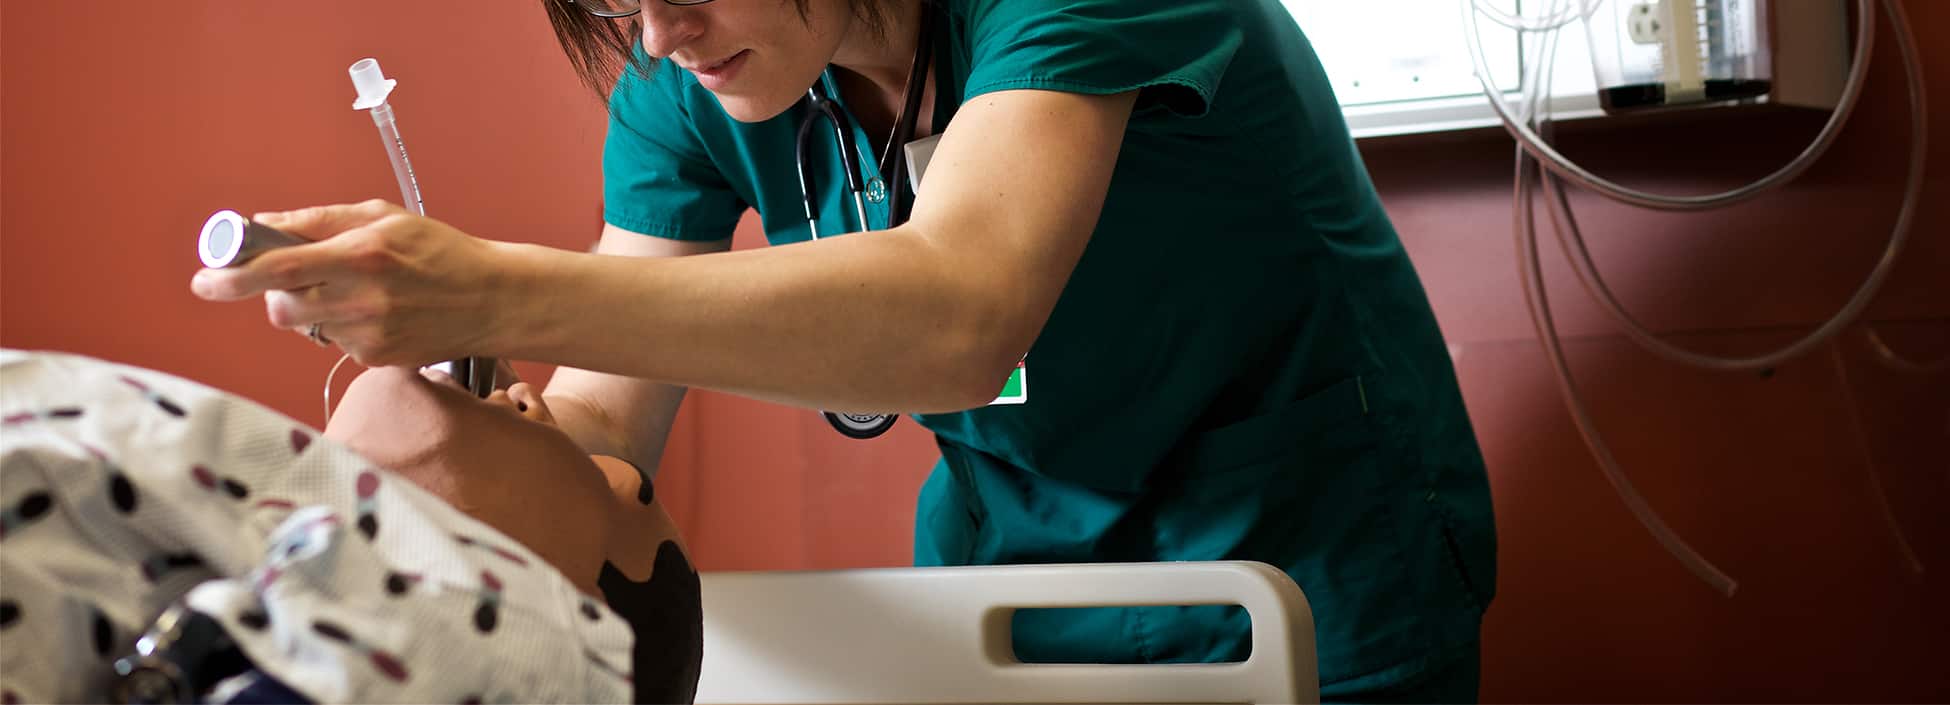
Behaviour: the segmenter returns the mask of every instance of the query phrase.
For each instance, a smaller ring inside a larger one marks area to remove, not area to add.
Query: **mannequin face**
[[[484,401],[455,386],[433,382],[406,368],[382,368],[366,371],[351,384],[327,425],[325,435],[449,502],[452,506],[520,541],[590,593],[603,565],[614,495],[604,469],[556,426],[538,392],[521,383]]]

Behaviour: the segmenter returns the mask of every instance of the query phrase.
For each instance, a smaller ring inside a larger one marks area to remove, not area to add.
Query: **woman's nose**
[[[671,5],[660,0],[645,0],[639,16],[642,26],[642,41],[645,52],[655,59],[664,59],[697,39],[703,32],[702,8]]]

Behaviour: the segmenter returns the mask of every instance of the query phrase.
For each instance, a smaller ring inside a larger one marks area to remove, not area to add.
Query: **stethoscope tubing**
[[[799,124],[795,145],[795,158],[804,211],[814,240],[819,239],[818,210],[813,178],[810,133],[816,123],[822,118],[829,123],[839,147],[841,165],[855,208],[858,228],[862,231],[869,230],[864,194],[865,185],[860,172],[857,144],[847,119],[839,105],[826,95],[820,82],[816,81],[809,90],[805,105],[808,112]]]

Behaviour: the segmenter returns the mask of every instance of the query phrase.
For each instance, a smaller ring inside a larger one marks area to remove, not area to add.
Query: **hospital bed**
[[[1266,564],[1253,561],[874,569],[798,572],[703,573],[704,649],[697,703],[1315,703],[1318,695],[1311,611],[1299,588],[1287,575]],[[1014,658],[1009,630],[1014,609],[1214,604],[1244,606],[1252,626],[1251,656],[1241,663],[1140,665],[1022,664]]]

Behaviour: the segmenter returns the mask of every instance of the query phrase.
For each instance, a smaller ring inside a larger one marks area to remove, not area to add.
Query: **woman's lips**
[[[705,68],[694,69],[693,73],[704,87],[710,90],[717,91],[728,85],[736,76],[745,63],[750,50],[742,50],[732,56]]]

